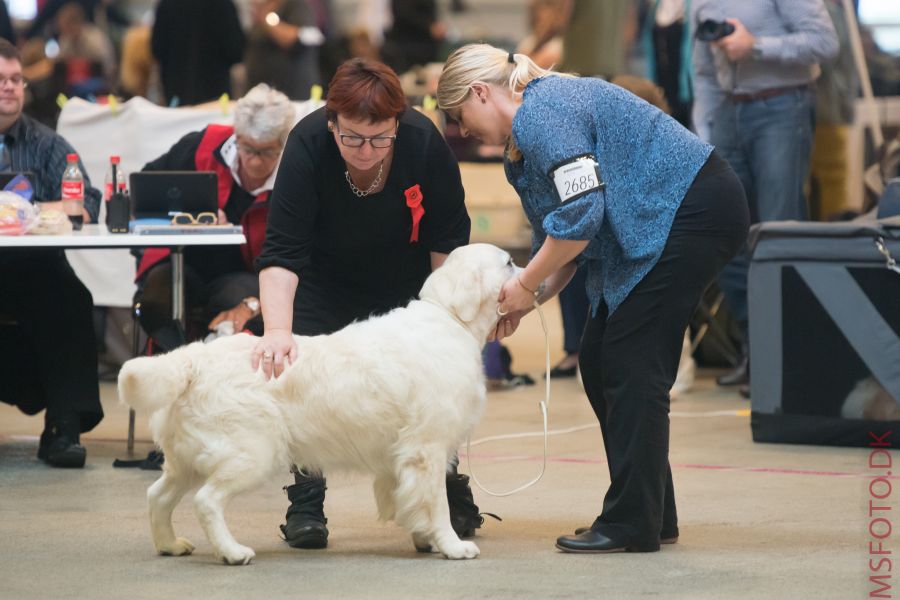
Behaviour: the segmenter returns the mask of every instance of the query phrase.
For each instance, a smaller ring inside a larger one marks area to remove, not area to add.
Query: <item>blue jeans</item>
[[[804,186],[808,176],[812,145],[814,122],[815,92],[811,90],[796,90],[765,99],[738,103],[727,100],[717,107],[713,121],[711,141],[737,174],[745,190],[750,209],[751,223],[785,220],[807,220],[808,214]],[[718,281],[730,310],[741,326],[746,339],[748,318],[747,279],[749,264],[749,254],[746,246],[721,272]]]

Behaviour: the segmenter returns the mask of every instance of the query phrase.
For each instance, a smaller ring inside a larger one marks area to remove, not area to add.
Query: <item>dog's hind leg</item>
[[[190,483],[171,472],[166,472],[149,488],[147,493],[151,526],[151,531],[155,547],[159,554],[175,556],[188,555],[194,550],[194,546],[185,538],[176,537],[172,524],[172,514],[174,509],[190,487]]]
[[[257,486],[260,481],[260,476],[256,462],[236,458],[220,465],[194,497],[195,512],[210,542],[214,546],[216,553],[227,565],[247,565],[255,556],[253,549],[239,544],[229,530],[224,518],[224,509],[231,498],[247,490]]]
[[[447,453],[445,448],[419,448],[400,454],[397,460],[398,483],[395,494],[396,521],[410,532],[417,550],[424,551],[432,545],[447,558],[456,559],[476,558],[480,553],[475,543],[460,540],[450,524],[446,487],[446,467]]]
[[[379,518],[383,521],[389,521],[394,519],[396,511],[394,494],[397,486],[397,480],[393,474],[377,474],[373,484],[374,495],[378,511]]]

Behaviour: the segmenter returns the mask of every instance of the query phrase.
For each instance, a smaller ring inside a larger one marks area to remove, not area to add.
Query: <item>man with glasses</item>
[[[38,457],[54,467],[83,467],[86,457],[85,448],[80,445],[80,433],[91,431],[102,418],[97,372],[97,354],[92,315],[93,305],[91,294],[73,272],[62,249],[0,250],[0,401],[15,405],[28,415],[45,409],[45,428],[39,442]],[[0,40],[0,130],[2,171],[33,172],[32,183],[35,199],[42,202],[43,209],[61,208],[61,179],[66,166],[66,155],[75,151],[61,136],[23,113],[25,83],[19,51],[6,40]],[[101,192],[91,187],[85,167],[78,162],[85,179],[84,222],[97,222]]]
[[[201,131],[187,134],[164,155],[145,165],[144,171],[186,170],[213,171],[218,175],[218,215],[203,214],[194,219],[181,218],[185,224],[201,226],[209,221],[242,225],[248,243],[242,246],[204,246],[187,248],[185,252],[185,294],[190,331],[184,333],[171,317],[171,270],[166,249],[154,248],[144,252],[138,270],[139,289],[136,298],[141,304],[141,324],[159,347],[169,350],[224,323],[237,332],[246,328],[261,333],[258,280],[251,263],[261,249],[265,233],[269,194],[273,186],[282,149],[295,119],[294,109],[287,96],[261,83],[252,89],[235,104],[234,126],[211,125]]]

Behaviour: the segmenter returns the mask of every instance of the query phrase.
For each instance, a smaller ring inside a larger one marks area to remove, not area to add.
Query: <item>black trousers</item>
[[[610,316],[604,304],[586,326],[579,358],[586,393],[600,423],[611,481],[594,529],[618,541],[639,546],[657,545],[660,534],[677,535],[677,516],[672,475],[668,460],[669,436],[669,391],[676,377],[684,331],[704,289],[744,242],[750,223],[742,186],[729,165],[714,155],[692,184],[677,214],[661,259]]]
[[[563,348],[567,355],[579,352],[581,340],[588,317],[590,305],[585,289],[585,283],[587,270],[585,265],[581,265],[576,271],[569,283],[558,295],[561,309],[564,334],[564,343]]]
[[[17,406],[27,414],[34,414],[46,408],[46,422],[62,421],[77,422],[82,433],[90,430],[104,417],[99,397],[97,352],[93,323],[93,304],[91,294],[74,272],[60,250],[14,250],[0,252],[0,313],[14,320],[14,325],[0,324],[0,401]]]
[[[233,308],[248,296],[259,297],[259,282],[256,273],[241,271],[222,274],[209,279],[188,264],[184,266],[185,309],[191,335],[187,337],[200,337],[206,333],[208,324],[220,312]],[[172,293],[171,264],[167,261],[153,266],[143,277],[135,297],[141,304],[141,325],[157,344],[167,351],[182,345],[187,341],[185,334],[172,318]],[[262,317],[257,316],[245,325],[257,335],[262,335]]]

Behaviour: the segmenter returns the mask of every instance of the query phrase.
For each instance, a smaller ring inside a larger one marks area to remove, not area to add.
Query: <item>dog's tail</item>
[[[193,378],[193,367],[188,347],[177,349],[167,354],[151,357],[140,357],[132,359],[123,364],[118,377],[118,394],[120,401],[139,411],[152,413],[172,403],[186,391]]]

